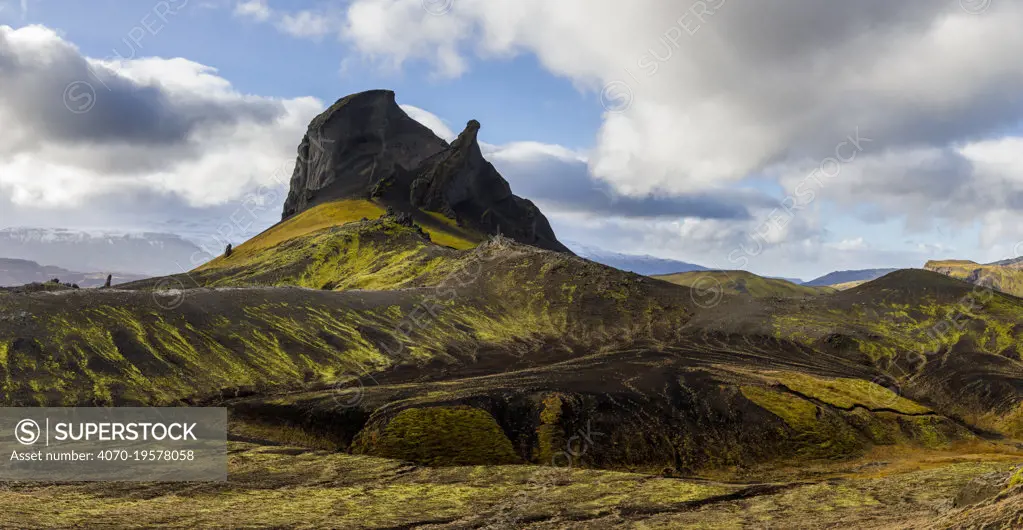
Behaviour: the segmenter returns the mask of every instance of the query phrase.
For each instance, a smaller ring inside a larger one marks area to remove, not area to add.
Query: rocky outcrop
[[[532,202],[514,195],[508,183],[483,156],[477,139],[480,123],[473,119],[451,145],[401,111],[392,91],[376,90],[344,97],[312,121],[299,149],[298,159],[283,214],[284,220],[317,204],[342,199],[375,199],[399,211],[414,213],[424,210],[443,214],[465,227],[485,234],[502,234],[520,242],[551,250],[570,252],[556,237],[546,218]]]
[[[441,212],[453,217],[455,213],[454,208],[473,198],[477,198],[490,203],[504,201],[512,195],[509,185],[483,157],[478,145],[477,136],[481,126],[477,120],[470,120],[464,130],[448,148],[427,160],[415,173],[416,179],[412,182],[410,200],[413,206],[429,210]]]
[[[344,198],[368,198],[372,190],[383,180],[393,176],[395,172],[418,166],[424,159],[447,148],[447,144],[428,129],[408,116],[396,103],[394,91],[374,90],[351,95],[341,99],[312,121],[298,149],[298,156],[283,214],[284,219],[318,204]]]
[[[520,242],[548,249],[569,252],[557,239],[547,219],[532,202],[514,195],[508,183],[483,156],[477,138],[481,125],[477,120],[470,120],[465,129],[447,149],[428,159],[413,172],[414,179],[411,183],[409,201],[416,208],[440,212],[482,232],[493,234],[500,233]]]

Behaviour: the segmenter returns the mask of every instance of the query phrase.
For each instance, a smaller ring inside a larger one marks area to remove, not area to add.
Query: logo
[[[24,445],[32,445],[39,439],[41,432],[40,428],[37,422],[31,419],[23,419],[16,424],[15,431],[15,436],[18,442]]]
[[[993,0],[960,0],[960,5],[963,10],[970,14],[976,15],[986,12],[991,6]]]
[[[701,308],[706,309],[710,309],[718,305],[722,300],[724,296],[724,290],[722,284],[715,278],[711,276],[701,276],[691,287],[690,294],[694,303]]]
[[[633,102],[635,95],[630,85],[624,81],[616,80],[605,85],[600,94],[600,100],[602,105],[605,110],[611,113],[622,113],[629,109]]]
[[[430,14],[436,16],[443,16],[450,12],[453,8],[454,0],[422,0],[422,4],[425,11]]]
[[[83,114],[89,112],[94,106],[96,102],[96,91],[90,83],[83,81],[74,81],[66,86],[63,96],[65,107],[74,114]]]
[[[185,302],[185,287],[182,281],[175,277],[168,277],[159,281],[152,292],[152,298],[156,305],[164,310],[173,311],[180,307]]]
[[[352,374],[341,374],[332,386],[332,397],[336,404],[343,408],[349,408],[358,407],[362,402],[364,398],[366,390],[363,378]],[[372,381],[374,385],[378,384],[375,379],[368,373],[364,375]]]

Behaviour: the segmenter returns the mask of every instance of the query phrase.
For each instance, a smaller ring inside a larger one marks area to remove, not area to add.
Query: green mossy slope
[[[393,418],[381,431],[365,429],[355,443],[355,452],[432,465],[494,465],[520,463],[511,443],[492,416],[484,410],[468,407],[431,407],[406,409]]]
[[[830,287],[810,287],[798,285],[785,280],[762,277],[745,271],[737,270],[735,271],[697,271],[664,275],[657,275],[651,277],[676,284],[694,288],[712,294],[716,293],[734,295],[742,295],[756,297],[810,297],[833,293],[837,291]]]

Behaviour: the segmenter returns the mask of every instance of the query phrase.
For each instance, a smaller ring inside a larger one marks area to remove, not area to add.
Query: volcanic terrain
[[[302,143],[282,222],[192,272],[97,290],[0,291],[0,394],[7,405],[223,405],[231,409],[231,482],[214,485],[13,485],[0,494],[6,524],[77,526],[92,524],[245,525],[255,527],[605,528],[611,526],[730,528],[740,524],[791,528],[963,525],[973,504],[988,521],[1012,521],[1023,502],[1013,471],[1023,430],[1023,300],[925,270],[900,270],[845,291],[800,286],[740,272],[695,272],[658,279],[625,272],[574,256],[559,242],[545,216],[528,200],[518,197],[480,152],[475,120],[450,145],[404,114],[389,90],[344,97],[313,121]],[[52,510],[73,500],[74,509]]]

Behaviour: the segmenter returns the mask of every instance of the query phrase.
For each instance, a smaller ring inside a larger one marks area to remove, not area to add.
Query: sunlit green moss
[[[543,399],[540,417],[540,424],[537,428],[537,445],[533,457],[536,461],[542,464],[552,464],[557,465],[556,456],[563,451],[566,443],[564,431],[561,425],[564,404],[564,399],[562,395],[555,393],[547,396]]]
[[[925,447],[937,449],[947,447],[950,441],[943,431],[945,427],[945,420],[940,418],[926,416],[928,417],[915,417],[911,419],[915,431],[916,437]]]
[[[388,422],[376,439],[364,439],[359,442],[359,450],[371,454],[432,465],[508,464],[519,462],[510,441],[490,414],[483,410],[469,407],[430,407],[404,410]]]
[[[843,458],[863,451],[866,447],[865,442],[853,428],[836,416],[806,400],[786,393],[769,390],[761,387],[743,386],[740,391],[746,398],[782,419],[794,432],[795,452],[810,457]]]
[[[1008,486],[1010,488],[1023,484],[1023,466],[1021,466],[1012,474],[1009,481]]]
[[[907,414],[919,414],[931,412],[928,408],[900,396],[891,390],[869,381],[846,378],[821,378],[795,372],[770,372],[767,377],[780,382],[792,390],[843,409],[849,409],[859,406],[869,409],[884,408]]]

